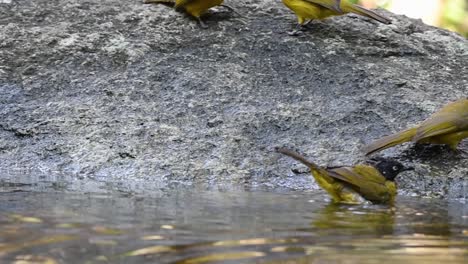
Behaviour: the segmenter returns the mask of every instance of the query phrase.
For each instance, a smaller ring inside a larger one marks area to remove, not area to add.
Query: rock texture
[[[383,25],[358,16],[349,15],[312,23],[300,37],[292,37],[287,34],[295,25],[295,16],[280,1],[260,0],[226,1],[250,18],[244,20],[222,8],[215,8],[205,18],[209,28],[204,30],[188,17],[163,5],[144,5],[141,1],[105,0],[24,0],[0,3],[0,169],[4,184],[38,184],[51,181],[56,188],[67,187],[90,191],[93,187],[134,191],[168,188],[182,184],[225,189],[238,188],[265,188],[310,189],[316,186],[306,173],[294,174],[292,170],[306,172],[302,166],[273,152],[274,146],[288,146],[299,150],[318,163],[325,165],[351,164],[365,159],[359,149],[367,142],[417,123],[448,102],[468,96],[468,41],[459,35],[425,25],[421,22],[379,10],[393,20],[393,25]],[[436,146],[417,146],[407,144],[380,153],[416,167],[414,172],[406,173],[399,178],[402,193],[457,198],[464,197],[468,192],[468,164],[466,155]],[[460,145],[461,150],[468,151],[468,141]]]

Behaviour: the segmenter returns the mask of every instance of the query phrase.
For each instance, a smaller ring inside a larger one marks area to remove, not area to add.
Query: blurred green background
[[[381,7],[389,10],[395,13],[407,15],[409,17],[422,19],[425,23],[457,32],[466,37],[468,37],[468,0],[351,0],[351,1],[370,8]]]

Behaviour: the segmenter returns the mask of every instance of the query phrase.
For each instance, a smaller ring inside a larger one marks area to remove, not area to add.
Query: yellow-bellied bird
[[[368,155],[381,150],[406,142],[412,141],[418,143],[447,144],[451,149],[456,150],[458,145],[463,139],[468,137],[468,98],[464,98],[448,104],[415,127],[404,130],[377,140],[364,147],[363,151]]]
[[[314,178],[319,186],[328,192],[332,198],[333,202],[348,203],[358,203],[362,202],[363,198],[374,203],[392,203],[397,193],[397,188],[394,180],[399,173],[404,171],[414,169],[403,166],[400,162],[394,160],[386,159],[373,160],[371,164],[359,164],[354,166],[322,167],[308,160],[301,155],[293,151],[283,148],[277,148],[276,151],[280,153],[291,157],[309,167]]]
[[[353,13],[371,18],[385,24],[389,24],[392,22],[387,18],[361,6],[352,3],[347,0],[282,0],[285,6],[292,10],[296,15],[298,20],[298,24],[295,30],[290,35],[296,35],[304,25],[313,20],[318,19],[324,19],[333,16],[342,15],[348,13]]]
[[[231,11],[241,16],[235,9],[227,5],[223,4],[224,0],[144,0],[144,4],[152,4],[150,3],[173,5],[176,10],[180,11],[184,11],[194,17],[199,23],[202,28],[207,28],[206,24],[201,20],[201,16],[209,9],[216,6],[221,6],[227,8]]]

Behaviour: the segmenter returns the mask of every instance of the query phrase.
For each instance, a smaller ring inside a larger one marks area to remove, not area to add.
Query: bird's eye
[[[393,166],[392,168],[394,171],[398,171],[398,167],[397,166]]]

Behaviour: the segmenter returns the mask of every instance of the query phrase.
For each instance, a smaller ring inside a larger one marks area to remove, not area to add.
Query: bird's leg
[[[241,14],[232,7],[228,5],[222,4],[223,5],[219,5],[225,8],[234,13],[243,18],[247,18],[245,16]]]
[[[312,18],[311,20],[309,20],[303,24],[302,23],[302,27],[304,27],[308,25],[312,22]]]
[[[197,20],[201,28],[205,29],[209,28],[208,27],[203,21],[200,17],[196,17]]]

